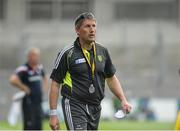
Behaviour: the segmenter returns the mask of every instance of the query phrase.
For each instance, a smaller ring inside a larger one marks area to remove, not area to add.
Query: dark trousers
[[[99,122],[101,111],[101,106],[99,105],[92,105],[84,104],[70,100],[67,98],[63,98],[62,100],[62,104],[63,112],[67,129],[70,130],[97,130],[98,128]]]
[[[23,100],[22,104],[23,120],[23,129],[26,130],[42,130],[42,114],[41,103],[37,104],[38,103],[33,103],[29,97],[25,97]]]

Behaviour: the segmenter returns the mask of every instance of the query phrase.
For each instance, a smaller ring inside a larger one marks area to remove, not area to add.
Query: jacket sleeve
[[[65,76],[68,69],[67,66],[67,54],[66,52],[62,52],[61,50],[60,54],[59,52],[56,58],[52,72],[50,76],[50,78],[60,84],[61,83],[63,83],[63,80]]]
[[[106,60],[105,63],[105,68],[104,73],[105,71],[105,76],[106,78],[110,78],[111,77],[115,74],[116,70],[112,62],[111,58],[107,49],[105,51]]]

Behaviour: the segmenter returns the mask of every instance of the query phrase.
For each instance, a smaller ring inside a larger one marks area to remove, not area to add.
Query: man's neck
[[[89,42],[89,43],[84,41],[80,39],[79,40],[80,44],[82,48],[88,50],[92,49],[93,42]]]
[[[34,70],[36,70],[38,66],[38,65],[33,64],[28,62],[28,65]]]

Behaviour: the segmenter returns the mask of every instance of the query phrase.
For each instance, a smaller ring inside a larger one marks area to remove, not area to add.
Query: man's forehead
[[[94,19],[85,19],[82,23],[82,25],[91,24],[96,24],[96,20]]]

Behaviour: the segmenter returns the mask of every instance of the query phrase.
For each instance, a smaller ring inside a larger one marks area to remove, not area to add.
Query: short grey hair
[[[27,52],[25,52],[27,56],[32,52],[35,52],[40,53],[40,49],[34,46],[30,47],[25,51]]]
[[[76,17],[75,22],[75,27],[80,27],[82,23],[85,19],[91,19],[96,20],[95,16],[90,12],[85,12],[80,14]]]

